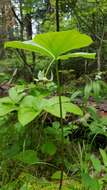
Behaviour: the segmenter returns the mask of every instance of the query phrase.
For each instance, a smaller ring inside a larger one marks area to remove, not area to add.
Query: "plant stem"
[[[46,77],[51,66],[55,60],[56,59],[52,59],[52,60],[48,66],[47,70],[46,71],[45,75]]]
[[[58,61],[56,64],[56,68],[57,82],[57,92],[59,97],[59,101],[60,113],[60,120],[61,134],[61,174],[60,181],[59,190],[63,189],[62,188],[63,178],[64,164],[64,137],[63,122],[63,117],[62,106],[61,93],[61,89],[60,80],[58,66]]]
[[[60,181],[59,190],[60,190],[62,189],[63,181],[64,163],[64,137],[63,122],[63,117],[62,106],[61,93],[62,95],[61,90],[61,82],[59,74],[59,68],[61,65],[61,63],[59,59],[56,63],[56,67],[57,83],[57,92],[59,97],[59,101],[60,115],[60,119],[61,135],[61,174]],[[56,0],[56,31],[58,32],[60,30],[59,15],[59,0]]]

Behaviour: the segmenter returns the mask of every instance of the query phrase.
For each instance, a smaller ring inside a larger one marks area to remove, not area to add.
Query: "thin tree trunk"
[[[101,54],[103,42],[104,36],[104,28],[103,30],[102,37],[101,38],[99,47],[97,51],[97,69],[99,73],[101,70]]]
[[[31,40],[32,38],[32,32],[33,34],[32,27],[32,18],[31,13],[27,13],[29,14],[26,14],[25,18],[26,24],[26,28],[27,40]],[[32,52],[32,63],[31,67],[32,73],[34,73],[35,63],[35,57],[36,59],[35,54],[36,53]]]
[[[24,31],[24,22],[23,13],[22,0],[21,0],[19,6],[20,12],[21,22],[19,23],[20,25],[20,37],[23,42],[24,39],[23,33]]]

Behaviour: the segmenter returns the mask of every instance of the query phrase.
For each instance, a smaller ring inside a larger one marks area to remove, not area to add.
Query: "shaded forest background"
[[[35,53],[26,53],[25,51],[13,50],[8,51],[4,49],[4,42],[12,40],[31,40],[35,34],[42,33],[50,31],[56,31],[55,1],[53,0],[1,0],[0,3],[0,55],[1,79],[9,80],[13,72],[17,70],[16,76],[23,78],[31,82],[33,78],[38,71],[48,64],[48,59],[41,60],[40,56],[35,55]],[[70,69],[74,69],[76,78],[80,77],[82,74],[95,73],[103,70],[103,74],[106,75],[107,59],[106,52],[107,54],[107,1],[105,0],[60,0],[59,3],[60,28],[61,31],[76,28],[81,32],[90,35],[94,41],[94,43],[91,47],[87,48],[88,52],[93,51],[97,53],[96,60],[92,61],[86,61],[88,60],[83,61],[83,59],[76,59],[76,64],[73,64],[73,61],[66,61],[72,64],[66,64],[66,68]],[[5,76],[4,72],[6,70],[8,74]]]

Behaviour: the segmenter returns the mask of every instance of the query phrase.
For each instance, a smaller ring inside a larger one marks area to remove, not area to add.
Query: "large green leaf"
[[[22,101],[19,108],[18,113],[18,119],[23,126],[26,125],[36,118],[40,113],[42,111],[42,107],[41,104],[42,100],[36,97],[29,95],[25,97]]]
[[[60,113],[59,98],[58,96],[55,96],[49,99],[46,99],[42,98],[42,99],[29,95],[31,96],[26,96],[22,101],[19,108],[18,113],[18,119],[22,125],[26,125],[36,118],[43,110],[57,117],[60,117]],[[68,97],[62,96],[62,115],[64,119],[65,117],[67,112],[74,113],[72,114],[79,115],[83,115],[83,113],[81,109],[76,105],[70,102],[70,99]]]
[[[55,96],[47,100],[47,102],[44,107],[44,110],[49,113],[57,117],[60,117],[60,110],[59,101],[59,97],[57,96]],[[64,96],[61,97],[62,103],[63,106],[64,102],[67,102],[65,103],[70,102],[70,99]],[[64,108],[62,111],[62,117],[65,118],[66,114],[66,112]]]
[[[36,103],[38,100],[37,98],[31,95],[27,95],[29,96],[25,96],[20,105],[20,106],[27,107],[33,107]]]
[[[73,53],[69,54],[71,53],[68,54],[59,56],[57,59],[66,60],[66,59],[79,57],[91,59],[95,59],[96,54],[94,53],[90,53],[80,52],[76,52],[78,53]]]
[[[71,103],[67,102],[69,103],[66,102],[64,103],[63,104],[63,108],[66,112],[67,114],[67,112],[72,113],[76,115],[78,115],[82,116],[83,115],[83,111],[76,105],[70,102]]]
[[[0,98],[0,103],[9,104],[13,104],[13,102],[11,98],[9,97],[2,97],[4,98]]]
[[[89,45],[93,42],[91,38],[88,36],[84,34],[81,34],[79,31],[75,30],[67,30],[69,31],[55,32],[50,32],[42,34],[38,34],[34,37],[33,41],[20,42],[20,41],[7,42],[5,43],[5,47],[11,47],[21,49],[23,49],[36,52],[46,56],[52,57],[55,59],[56,59],[61,55],[71,50],[77,49],[88,46]],[[91,55],[87,54],[88,58],[90,58]],[[81,56],[86,58],[86,56],[84,53],[84,57],[82,54]],[[79,57],[79,54],[75,54],[76,57],[78,55]],[[65,57],[68,59],[70,55],[70,53],[68,57]],[[73,56],[74,58],[74,55],[72,55]],[[64,56],[63,58],[65,59]]]
[[[23,42],[19,41],[15,41],[7,42],[5,43],[5,47],[9,47],[18,49],[22,49],[30,51],[39,53],[40,54],[50,57],[53,57],[53,55],[51,55],[51,53],[46,49],[38,44],[33,42],[34,41],[29,40],[31,41],[25,41]]]
[[[18,98],[18,94],[15,88],[13,86],[9,91],[9,97],[15,102],[17,102]]]
[[[89,45],[92,43],[92,39],[88,36],[84,34],[81,34],[79,31],[75,30],[69,30],[67,31],[56,32],[52,32],[41,34],[39,34],[34,37],[33,41],[46,49],[53,54],[54,57],[56,58],[60,55],[74,49],[77,49],[88,46]]]
[[[3,116],[15,110],[17,110],[17,107],[13,104],[6,104],[0,103],[0,116]]]
[[[20,105],[20,106],[27,107],[32,107],[35,111],[42,110],[47,103],[47,100],[43,98],[40,97],[42,96],[37,96],[39,97],[35,96],[37,97],[30,95],[26,96],[25,96]]]
[[[21,102],[21,100],[25,95],[25,93],[19,93],[16,87],[13,87],[9,89],[9,97],[14,103],[18,103],[20,100]]]
[[[59,104],[55,104],[52,106],[47,106],[44,110],[52,115],[53,115],[60,118],[60,109]],[[63,118],[64,119],[66,115],[66,112],[63,108],[62,112],[62,116]]]
[[[21,106],[19,109],[18,114],[18,119],[20,123],[24,126],[26,125],[36,118],[40,113],[40,111],[35,111],[34,108],[30,107],[25,107]]]
[[[13,99],[11,99],[8,97],[2,97],[4,98],[0,98],[0,116],[3,116],[15,110],[17,110],[17,107],[12,100]]]
[[[83,115],[83,113],[81,109],[76,105],[70,102],[70,99],[66,97],[62,96],[62,117],[65,118],[67,112],[68,112],[78,115]],[[59,98],[60,97],[56,96],[54,97],[53,97],[47,100],[47,104],[44,108],[44,110],[53,115],[57,117],[60,117],[60,109],[59,102]]]
[[[47,107],[52,106],[56,104],[59,104],[59,97],[58,96],[54,96],[51,98],[47,99],[47,105],[45,102],[45,105],[49,106]],[[67,102],[65,103],[70,102],[70,98],[69,98],[65,96],[61,96],[62,103]]]

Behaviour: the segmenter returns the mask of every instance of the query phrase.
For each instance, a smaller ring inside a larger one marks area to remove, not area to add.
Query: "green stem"
[[[60,181],[59,190],[63,189],[62,188],[63,182],[63,178],[64,164],[64,137],[63,122],[63,117],[62,106],[61,91],[60,79],[59,74],[58,66],[59,60],[56,64],[56,68],[57,82],[57,92],[59,97],[59,101],[60,113],[60,120],[61,134],[61,174]]]
[[[63,121],[62,106],[61,93],[62,95],[61,90],[61,82],[59,74],[59,68],[61,65],[61,63],[59,59],[56,64],[56,68],[57,82],[57,91],[59,98],[60,115],[60,119],[61,135],[61,174],[60,181],[59,190],[60,190],[62,189],[63,181],[64,165],[64,136]],[[56,0],[56,31],[58,32],[60,29],[59,14],[59,0]]]
[[[55,60],[56,59],[52,59],[52,60],[48,66],[46,71],[45,75],[46,77],[51,66]]]

